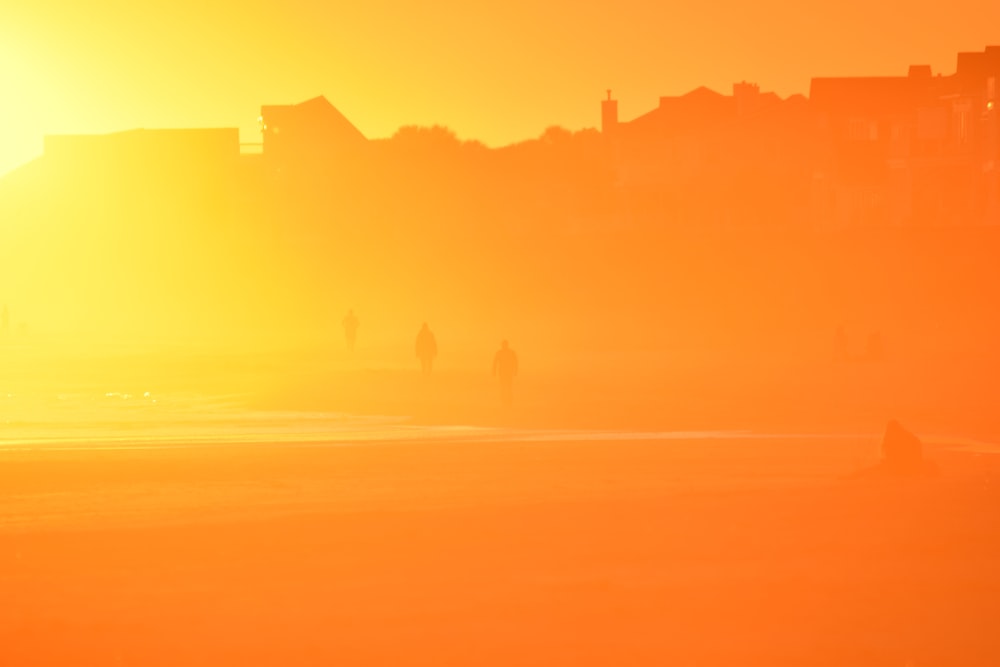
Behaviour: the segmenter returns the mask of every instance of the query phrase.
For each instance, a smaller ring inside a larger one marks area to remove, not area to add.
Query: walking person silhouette
[[[437,354],[437,344],[434,335],[425,322],[418,334],[416,342],[416,356],[420,359],[422,368],[423,375],[427,376],[431,373],[434,360]]]
[[[512,403],[512,390],[513,378],[518,374],[518,359],[516,354],[509,346],[507,340],[502,340],[501,348],[495,355],[493,365],[493,375],[499,377],[501,392],[501,402],[506,407],[511,407]]]
[[[353,352],[355,345],[357,329],[359,325],[359,320],[354,314],[353,309],[350,309],[348,314],[343,321],[343,324],[348,351]]]

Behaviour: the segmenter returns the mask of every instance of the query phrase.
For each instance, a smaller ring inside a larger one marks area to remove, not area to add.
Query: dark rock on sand
[[[906,429],[897,420],[890,420],[886,427],[881,446],[882,459],[874,466],[860,472],[862,477],[926,477],[938,475],[939,471],[935,464],[925,459],[923,455],[923,445],[918,437]]]

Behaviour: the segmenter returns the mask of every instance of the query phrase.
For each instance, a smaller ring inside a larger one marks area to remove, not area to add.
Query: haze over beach
[[[0,9],[0,561],[0,666],[41,665],[998,665],[1000,608],[1000,419],[994,405],[1000,366],[1000,281],[1000,47],[991,31],[1000,9],[961,1],[944,11],[889,2],[806,7],[782,1],[704,6],[391,4],[75,3],[45,0]]]

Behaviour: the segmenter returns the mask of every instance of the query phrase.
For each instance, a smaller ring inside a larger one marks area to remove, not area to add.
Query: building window
[[[874,141],[878,139],[878,127],[877,122],[866,119],[860,119],[856,118],[850,120],[848,128],[848,135],[851,140],[858,141]]]

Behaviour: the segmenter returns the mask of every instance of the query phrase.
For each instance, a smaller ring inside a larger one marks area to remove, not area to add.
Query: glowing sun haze
[[[742,78],[784,95],[807,92],[811,75],[903,74],[910,63],[930,63],[936,72],[952,73],[956,51],[979,50],[998,39],[991,27],[1000,24],[1000,3],[956,0],[944,11],[934,4],[849,0],[827,5],[787,0],[721,0],[711,3],[663,3],[629,0],[616,3],[534,2],[523,0],[477,3],[456,0],[419,3],[379,0],[360,3],[317,3],[310,0],[215,2],[176,0],[139,3],[116,0],[3,0],[0,9],[0,174],[39,154],[46,133],[98,133],[141,127],[239,126],[244,141],[257,141],[256,120],[260,104],[297,102],[323,93],[369,137],[388,136],[404,124],[446,124],[462,137],[499,145],[536,136],[551,124],[577,129],[599,125],[597,102],[606,88],[614,88],[625,120],[653,108],[659,95],[680,94],[702,84],[723,91]]]

